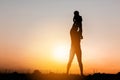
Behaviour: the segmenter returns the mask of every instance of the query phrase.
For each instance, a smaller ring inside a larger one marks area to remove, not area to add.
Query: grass
[[[37,70],[36,70],[32,73],[20,73],[16,72],[6,73],[0,73],[0,80],[82,80],[80,75],[75,74],[71,74],[69,75],[63,74],[53,73],[43,74]],[[101,73],[97,73],[91,74],[84,76],[83,80],[120,80],[120,72],[116,74],[109,74]]]

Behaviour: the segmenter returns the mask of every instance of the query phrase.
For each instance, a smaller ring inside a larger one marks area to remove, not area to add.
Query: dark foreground
[[[120,80],[120,72],[116,74],[104,74],[96,73],[92,75],[83,76],[85,77],[82,79],[81,78],[81,76],[72,74],[71,75],[61,74],[51,73],[47,74],[43,74],[39,72],[35,72],[30,74],[31,73],[20,73],[15,72],[11,73],[0,73],[0,80],[116,80]]]

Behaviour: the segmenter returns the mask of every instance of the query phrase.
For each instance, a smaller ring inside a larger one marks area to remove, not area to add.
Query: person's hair
[[[74,11],[74,15],[79,15],[79,11]]]

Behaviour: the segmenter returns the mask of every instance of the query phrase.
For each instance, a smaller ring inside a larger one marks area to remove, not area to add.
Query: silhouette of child
[[[80,16],[78,11],[74,11],[74,15],[73,20],[74,24],[73,22],[73,26],[77,26],[79,28],[80,38],[81,39],[83,39],[82,32],[82,16]]]

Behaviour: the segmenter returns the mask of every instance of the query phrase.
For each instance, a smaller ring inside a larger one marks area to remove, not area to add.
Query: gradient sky
[[[72,19],[73,17],[73,12],[76,10],[80,11],[80,14],[83,18],[83,34],[84,38],[82,41],[83,60],[84,68],[85,73],[99,72],[114,73],[120,71],[120,35],[120,1],[118,0],[0,0],[0,69],[38,69],[42,70],[58,72],[60,71],[65,72],[66,67],[68,58],[64,61],[62,62],[56,61],[53,57],[54,47],[58,47],[57,46],[62,44],[68,52],[69,55],[70,41],[70,36],[69,32],[71,27],[73,23]],[[79,73],[79,69],[76,60],[74,60],[71,70],[71,73]]]

